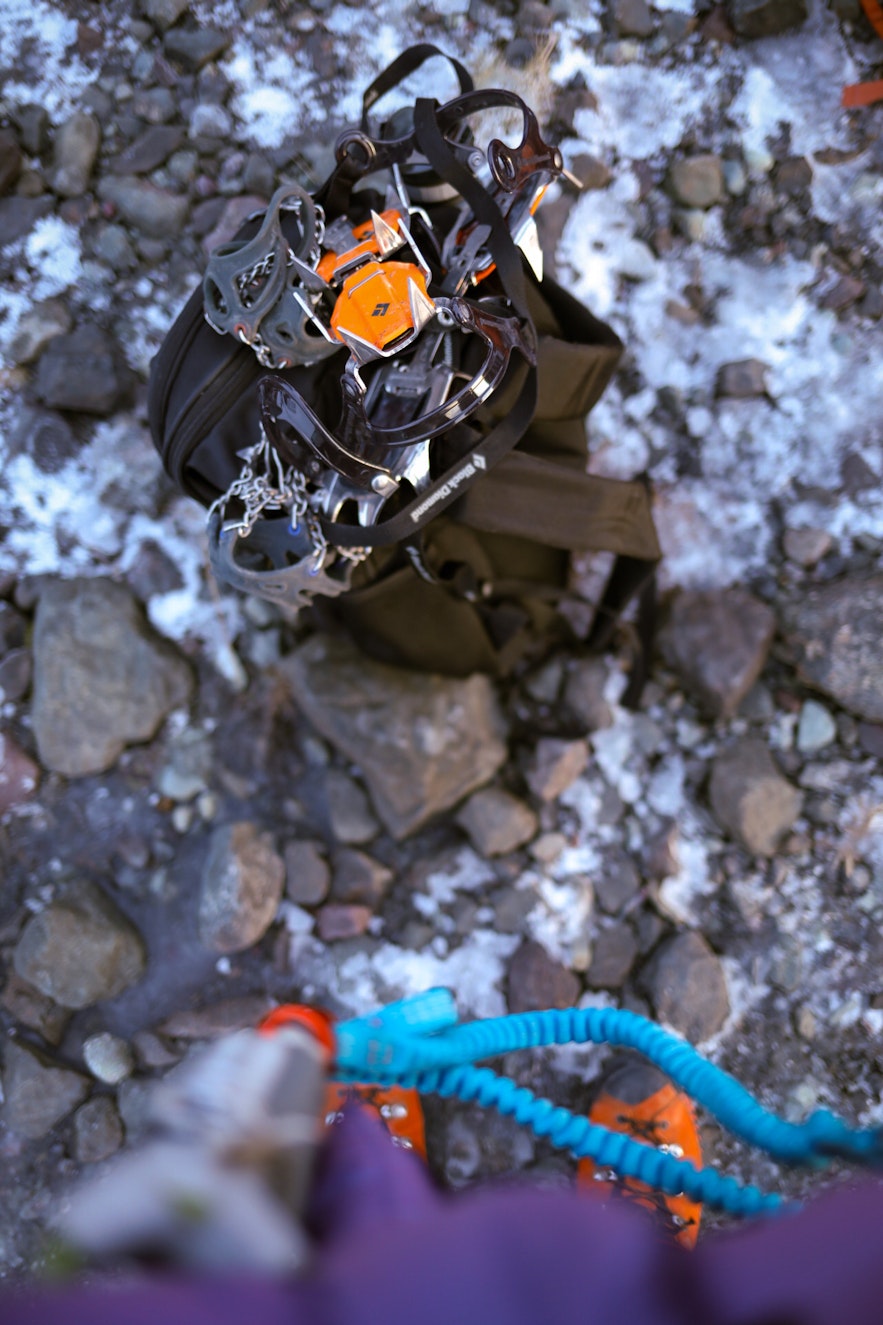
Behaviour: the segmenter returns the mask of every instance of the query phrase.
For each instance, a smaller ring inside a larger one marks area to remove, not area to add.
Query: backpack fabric
[[[480,195],[480,188],[447,150],[442,133],[448,109],[422,100],[417,107],[423,126],[421,143],[438,173],[494,224],[489,248],[497,261],[503,291],[532,330],[536,361],[524,372],[511,371],[469,422],[490,460],[454,493],[437,481],[430,512],[413,537],[390,539],[380,524],[371,553],[354,568],[348,589],[335,597],[316,597],[312,606],[319,623],[347,630],[367,653],[388,662],[459,677],[477,671],[503,676],[556,643],[575,639],[568,619],[558,608],[567,593],[572,552],[613,553],[612,568],[584,647],[603,648],[629,601],[639,598],[639,632],[647,629],[652,611],[654,571],[660,556],[647,486],[587,474],[586,418],[611,378],[624,348],[614,331],[548,276],[538,280]],[[208,507],[230,488],[242,470],[241,452],[258,440],[258,386],[267,373],[250,346],[215,330],[205,321],[202,288],[197,288],[168,333],[151,367],[148,401],[151,434],[168,473],[180,489]],[[314,408],[333,418],[340,392],[340,353],[316,363],[273,370]],[[351,214],[355,192],[360,167],[344,152],[334,173],[318,192],[327,218]],[[406,53],[365,92],[366,112],[376,99],[436,50],[423,46]],[[468,106],[490,94],[472,92],[469,77],[456,62],[465,91],[458,100]],[[247,221],[236,238],[249,241],[261,227],[262,215]],[[296,240],[295,219],[282,216],[282,230]],[[330,540],[356,532],[325,527]]]

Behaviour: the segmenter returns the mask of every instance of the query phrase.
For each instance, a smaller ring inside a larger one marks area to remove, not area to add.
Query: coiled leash
[[[783,1163],[821,1168],[835,1158],[866,1166],[883,1165],[883,1128],[855,1130],[826,1110],[815,1111],[803,1124],[789,1123],[768,1111],[730,1075],[701,1056],[692,1046],[642,1016],[619,1009],[573,1009],[530,1012],[461,1024],[451,991],[439,988],[391,1004],[376,1013],[340,1022],[335,1027],[334,1073],[337,1079],[400,1086],[480,1104],[511,1117],[554,1146],[671,1195],[681,1192],[710,1208],[738,1216],[768,1215],[786,1207],[782,1197],[720,1174],[714,1167],[697,1168],[691,1163],[602,1127],[475,1063],[517,1050],[567,1044],[607,1044],[640,1052],[731,1132]]]

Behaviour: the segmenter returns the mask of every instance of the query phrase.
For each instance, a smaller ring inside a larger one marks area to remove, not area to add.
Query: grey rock
[[[256,943],[274,921],[282,897],[285,880],[285,863],[274,849],[271,836],[249,821],[240,821],[214,830],[208,857],[203,868],[199,908],[199,931],[201,940],[206,947],[224,953],[239,951]]]
[[[720,825],[751,853],[763,856],[772,856],[799,816],[802,803],[801,793],[782,777],[765,744],[758,740],[743,738],[717,757],[713,766],[709,791],[712,810]]]
[[[614,849],[605,854],[603,865],[594,879],[595,896],[600,909],[608,914],[615,915],[625,906],[637,896],[641,888],[641,877],[633,860],[625,851]]]
[[[39,1140],[84,1100],[89,1090],[88,1080],[78,1073],[44,1065],[34,1053],[13,1041],[6,1041],[4,1054],[5,1060],[3,1080],[5,1098],[4,1119],[10,1129],[30,1139]]]
[[[81,444],[65,416],[47,409],[36,409],[24,408],[19,417],[19,426],[13,434],[13,445],[32,458],[35,466],[45,474],[57,474],[75,455],[80,454]]]
[[[783,549],[788,559],[796,564],[810,568],[816,565],[832,547],[832,537],[826,530],[807,528],[795,528],[786,530],[783,536]]]
[[[20,648],[25,642],[27,625],[26,618],[9,603],[4,601],[0,600],[0,657],[10,650]]]
[[[397,839],[405,837],[491,779],[506,758],[505,723],[493,687],[484,675],[457,680],[413,672],[370,661],[345,641],[316,636],[283,661],[279,668],[290,684],[292,696],[320,733],[351,760],[359,764],[377,812],[388,832]]]
[[[50,196],[30,197],[13,196],[0,199],[0,249],[14,242],[26,234],[33,228],[37,221],[47,215],[53,209],[53,200]]]
[[[206,138],[228,140],[232,133],[233,122],[230,113],[222,106],[205,101],[194,107],[189,119],[188,134],[191,139]]]
[[[124,1127],[127,1141],[131,1144],[137,1143],[147,1134],[152,1118],[151,1112],[156,1088],[154,1083],[136,1078],[132,1078],[121,1083],[117,1093],[118,1107]]]
[[[825,707],[813,700],[808,700],[802,705],[797,731],[797,748],[802,753],[812,753],[831,744],[837,738],[837,725],[835,719]]]
[[[44,153],[49,141],[49,116],[45,106],[37,103],[26,103],[13,109],[13,119],[18,128],[22,147],[29,156],[35,157]]]
[[[174,1040],[196,1041],[217,1039],[234,1031],[255,1026],[269,1012],[272,1005],[268,997],[256,995],[243,995],[222,1000],[194,1009],[182,1009],[170,1015],[156,1029],[161,1036]]]
[[[291,841],[284,848],[284,858],[286,879],[285,892],[288,899],[299,905],[312,906],[320,904],[328,895],[331,875],[329,866],[318,843],[310,841]]]
[[[676,595],[668,621],[660,634],[660,647],[667,662],[677,673],[700,707],[715,717],[727,717],[732,715],[763,669],[775,631],[775,616],[767,606],[741,588],[712,591],[685,591]]]
[[[603,696],[608,678],[607,666],[601,658],[577,660],[568,673],[564,691],[564,703],[579,721],[587,733],[611,726],[612,721],[611,708]]]
[[[756,359],[750,358],[743,360],[730,362],[721,366],[718,372],[716,383],[716,394],[720,397],[744,399],[767,396],[766,375],[769,366]]]
[[[155,239],[172,238],[179,236],[184,226],[189,209],[189,200],[186,195],[174,194],[136,176],[105,176],[99,181],[98,192],[103,201],[112,203],[121,217],[130,225],[144,235]]]
[[[267,199],[252,195],[241,195],[226,202],[218,214],[211,219],[211,227],[202,240],[202,245],[205,252],[210,253],[217,247],[231,240],[244,222],[251,213],[264,207]],[[210,199],[211,203],[216,206],[222,201],[218,199]]]
[[[190,0],[140,0],[140,7],[141,11],[147,19],[162,31],[174,25],[189,9]]]
[[[527,940],[516,951],[509,963],[506,992],[508,1009],[512,1013],[553,1008],[564,1008],[574,1006],[580,996],[580,984],[576,975],[566,967],[551,957],[541,945],[532,940]]]
[[[358,937],[365,933],[372,916],[372,910],[365,905],[328,903],[320,908],[317,914],[317,929],[319,937],[324,943]]]
[[[588,765],[589,751],[586,742],[582,740],[569,741],[551,737],[542,737],[537,743],[528,765],[525,776],[532,793],[543,802],[552,802],[577,779]]]
[[[96,259],[109,266],[116,272],[130,271],[137,263],[137,256],[124,227],[116,224],[107,224],[99,228],[92,241],[92,251]]]
[[[32,305],[18,322],[9,350],[12,363],[24,365],[34,362],[53,338],[68,333],[72,325],[72,317],[65,301],[57,298],[49,298]]]
[[[378,836],[380,827],[364,791],[353,779],[336,769],[329,769],[325,777],[325,789],[331,833],[337,842],[352,845],[368,843]]]
[[[162,86],[145,89],[137,89],[133,98],[132,109],[139,118],[151,124],[163,124],[174,118],[177,113],[177,102],[169,88]]]
[[[24,804],[34,796],[39,784],[39,768],[8,732],[0,732],[0,818],[10,810]]]
[[[73,1119],[74,1153],[76,1160],[81,1164],[101,1162],[119,1150],[123,1144],[124,1136],[123,1124],[114,1102],[106,1097],[98,1097],[88,1101],[78,1109]]]
[[[528,805],[501,788],[489,787],[474,793],[457,814],[456,821],[465,831],[478,852],[487,857],[503,855],[516,850],[531,840],[536,834],[538,827],[537,817]]]
[[[164,41],[164,51],[166,56],[178,62],[189,71],[197,71],[210,61],[216,59],[225,51],[231,40],[231,35],[212,28],[175,28],[167,32]]]
[[[130,565],[126,574],[127,582],[141,601],[146,602],[155,595],[162,595],[183,587],[183,579],[179,568],[159,545],[151,540],[145,540]]]
[[[188,701],[193,683],[190,668],[173,647],[153,633],[131,593],[121,585],[102,579],[77,579],[47,584],[39,598],[34,633],[34,662],[33,729],[41,762],[49,769],[74,778],[111,768],[127,744],[149,740],[171,710]]]
[[[857,729],[857,739],[862,749],[879,759],[883,759],[883,725],[860,722]]]
[[[492,900],[495,916],[495,928],[498,932],[510,934],[522,932],[527,917],[535,905],[536,899],[532,889],[509,887],[500,890],[493,895]]]
[[[113,344],[105,332],[95,325],[81,324],[73,333],[54,336],[39,360],[35,380],[35,393],[38,399],[51,408],[89,413],[98,416],[106,416],[114,412],[125,394],[126,382],[118,364]]]
[[[376,909],[383,897],[393,877],[393,871],[366,853],[349,848],[345,848],[335,852],[332,861],[331,897],[335,903],[360,904]]]
[[[774,176],[774,181],[777,189],[788,196],[794,196],[803,193],[810,187],[813,177],[812,167],[806,158],[798,156],[787,158],[776,165]]]
[[[107,1032],[101,1032],[87,1038],[84,1042],[82,1052],[85,1065],[96,1079],[106,1084],[116,1085],[130,1076],[134,1069],[134,1058],[128,1043],[120,1037]]]
[[[22,161],[21,149],[13,132],[9,129],[0,129],[0,194],[6,193],[15,185],[20,173]]]
[[[121,153],[116,156],[108,163],[107,170],[114,174],[135,176],[148,173],[160,166],[178,150],[184,137],[184,131],[180,126],[164,124],[152,124],[144,132]]]
[[[591,960],[585,977],[587,985],[593,989],[619,989],[628,977],[638,953],[637,941],[631,927],[624,923],[600,928],[593,941]]]
[[[831,284],[823,283],[822,288],[823,292],[819,300],[819,307],[837,312],[840,312],[854,304],[865,295],[867,288],[866,284],[860,278],[844,274],[834,278]]]
[[[55,1002],[66,1008],[79,1009],[115,996],[141,978],[145,968],[144,945],[136,929],[99,888],[84,879],[69,886],[63,896],[29,919],[14,950],[13,965],[19,976]]]
[[[0,659],[0,703],[8,701],[15,702],[23,698],[30,687],[32,672],[32,655],[28,648],[11,649]]]
[[[160,794],[178,802],[190,801],[208,788],[215,760],[213,744],[210,734],[198,728],[188,727],[176,733],[168,743],[165,761],[157,774],[156,785]]]
[[[713,154],[701,154],[679,159],[672,164],[669,177],[672,191],[676,200],[687,208],[707,209],[721,200],[724,194],[724,183],[721,159]]]
[[[701,1043],[720,1030],[729,1014],[730,1008],[725,974],[719,958],[698,933],[688,932],[679,934],[664,942],[647,965],[644,980],[657,1017],[683,1035],[693,1044]]]
[[[58,129],[55,141],[53,169],[50,176],[50,182],[54,191],[62,197],[78,197],[87,191],[101,142],[101,127],[97,117],[79,110]]]
[[[872,722],[883,721],[883,653],[880,648],[880,628],[883,617],[883,575],[877,574],[866,578],[852,577],[804,590],[797,600],[786,606],[783,613],[785,634],[795,653],[799,672],[805,682],[828,696],[857,716]]]
[[[649,37],[654,29],[654,18],[646,0],[612,0],[611,15],[619,36]]]
[[[806,21],[807,15],[806,0],[729,0],[729,20],[735,32],[746,38],[757,38],[780,34]]]

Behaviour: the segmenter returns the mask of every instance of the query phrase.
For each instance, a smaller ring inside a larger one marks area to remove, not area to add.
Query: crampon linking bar
[[[517,1050],[567,1044],[606,1044],[638,1051],[735,1135],[783,1163],[821,1168],[836,1158],[864,1166],[883,1166],[883,1128],[855,1130],[826,1110],[816,1111],[802,1124],[787,1122],[767,1110],[731,1076],[701,1056],[691,1045],[642,1016],[620,1009],[573,1009],[530,1012],[460,1024],[452,992],[438,988],[389,1005],[373,1014],[339,1022],[335,1027],[334,1075],[341,1080],[403,1086],[479,1104],[513,1118],[553,1145],[668,1194],[683,1193],[710,1208],[739,1216],[762,1215],[793,1208],[778,1195],[764,1193],[710,1167],[701,1167],[598,1125],[475,1063]]]

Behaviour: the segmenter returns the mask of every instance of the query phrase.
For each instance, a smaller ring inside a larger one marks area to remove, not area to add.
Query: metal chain
[[[265,510],[288,510],[295,524],[306,512],[308,505],[306,477],[290,465],[286,470],[261,427],[261,441],[241,453],[244,463],[241,473],[209,508],[208,517],[220,510],[222,520],[228,504],[236,498],[246,508],[237,524],[241,536],[246,537],[250,534],[257,520]]]

